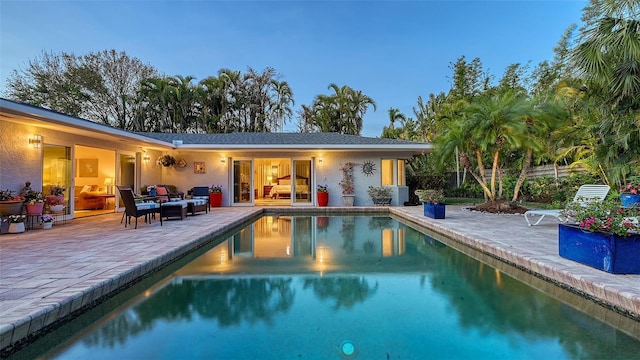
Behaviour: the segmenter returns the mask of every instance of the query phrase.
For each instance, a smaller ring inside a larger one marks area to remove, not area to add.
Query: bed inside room
[[[255,205],[272,206],[285,206],[294,203],[307,203],[312,202],[311,189],[312,184],[311,173],[311,159],[273,158],[262,158],[255,160],[254,178],[255,200]]]
[[[276,184],[271,188],[270,195],[272,199],[290,198],[293,190],[293,183],[290,175],[285,175],[287,176],[280,177],[276,179]],[[309,179],[303,176],[297,175],[295,181],[296,193],[298,198],[308,197],[310,192],[309,185]]]

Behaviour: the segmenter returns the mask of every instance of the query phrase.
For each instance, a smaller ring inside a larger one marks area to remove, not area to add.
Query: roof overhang
[[[66,133],[111,141],[129,143],[133,142],[149,148],[163,150],[174,147],[173,144],[140,135],[123,130],[100,124],[90,121],[70,116],[38,107],[0,99],[0,120],[5,120],[11,122],[64,132]]]
[[[273,144],[260,143],[256,144],[235,144],[231,143],[209,144],[188,144],[174,143],[135,133],[64,114],[39,107],[15,102],[0,98],[0,120],[34,126],[86,137],[129,144],[133,143],[147,148],[165,151],[169,149],[195,151],[257,151],[271,153],[287,151],[288,152],[337,152],[341,151],[360,152],[375,152],[380,153],[403,152],[413,155],[425,154],[432,151],[432,145],[428,143],[378,144]]]
[[[418,147],[409,144],[379,145],[355,144],[351,145],[339,144],[324,144],[320,145],[310,144],[293,144],[287,145],[255,144],[251,145],[243,144],[192,144],[174,145],[174,148],[178,150],[203,151],[249,151],[272,152],[280,152],[284,151],[293,152],[307,152],[312,151],[335,152],[343,151],[358,152],[409,152],[413,155],[418,155],[432,152],[432,145],[424,143],[424,146]]]

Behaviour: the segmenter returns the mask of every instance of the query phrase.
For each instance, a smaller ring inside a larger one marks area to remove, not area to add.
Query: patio
[[[140,224],[137,230],[120,224],[121,214],[112,214],[72,220],[51,230],[33,230],[20,234],[0,234],[0,349],[7,350],[10,346],[71,313],[91,304],[105,295],[205,244],[212,238],[264,212],[278,211],[278,208],[243,207],[223,207],[180,221],[165,221],[163,227],[157,219],[151,224]],[[494,215],[467,211],[460,207],[449,206],[446,220],[433,220],[422,216],[422,207],[389,207],[391,214],[430,234],[434,231],[454,239],[454,242],[434,233],[434,237],[507,273],[518,270],[504,264],[503,261],[590,298],[594,299],[592,313],[600,311],[607,314],[596,302],[607,306],[636,319],[640,319],[640,275],[612,275],[562,258],[557,255],[557,223],[553,219],[545,220],[541,225],[529,227],[521,215]],[[381,207],[329,208],[301,208],[300,213],[337,210],[379,212],[388,209]],[[631,329],[626,321],[625,331],[640,338],[640,321],[632,321]],[[556,287],[540,279],[533,287],[546,287],[552,293]],[[291,206],[280,210],[291,211]]]

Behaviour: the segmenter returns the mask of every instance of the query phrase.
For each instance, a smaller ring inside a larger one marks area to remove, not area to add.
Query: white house
[[[265,205],[316,206],[315,190],[317,185],[328,185],[330,206],[342,206],[340,182],[342,177],[341,166],[346,163],[354,163],[355,206],[373,205],[367,193],[369,186],[389,186],[393,192],[392,205],[402,205],[409,197],[405,179],[405,161],[414,155],[431,152],[432,144],[327,133],[257,133],[201,134],[134,133],[30,105],[0,99],[0,189],[11,189],[18,193],[27,180],[33,189],[41,189],[47,194],[50,186],[61,185],[67,188],[65,195],[68,213],[71,217],[93,212],[119,211],[119,204],[114,185],[131,185],[135,190],[151,184],[169,184],[186,193],[194,186],[223,185],[223,206],[248,206]],[[176,164],[168,167],[158,164],[158,158],[168,154],[176,160]],[[84,201],[84,192],[95,196],[90,201]]]

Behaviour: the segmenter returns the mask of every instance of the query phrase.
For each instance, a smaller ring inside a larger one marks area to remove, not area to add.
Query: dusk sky
[[[548,1],[226,1],[0,1],[0,92],[5,98],[6,80],[13,69],[24,68],[44,51],[56,53],[64,51],[79,55],[111,49],[122,51],[156,68],[165,75],[195,76],[194,83],[227,68],[245,73],[249,66],[260,72],[272,66],[293,89],[295,103],[293,110],[297,113],[301,105],[310,105],[317,94],[331,94],[328,84],[347,85],[373,98],[377,105],[377,112],[371,108],[365,115],[362,136],[379,137],[389,121],[388,108],[397,108],[410,118],[418,97],[450,90],[451,66],[463,54],[469,61],[478,56],[486,69],[499,80],[508,64],[529,62],[532,69],[542,60],[553,60],[553,49],[564,32],[571,24],[579,24],[583,9],[589,2],[572,0]],[[286,127],[286,131],[295,131],[295,117]]]

